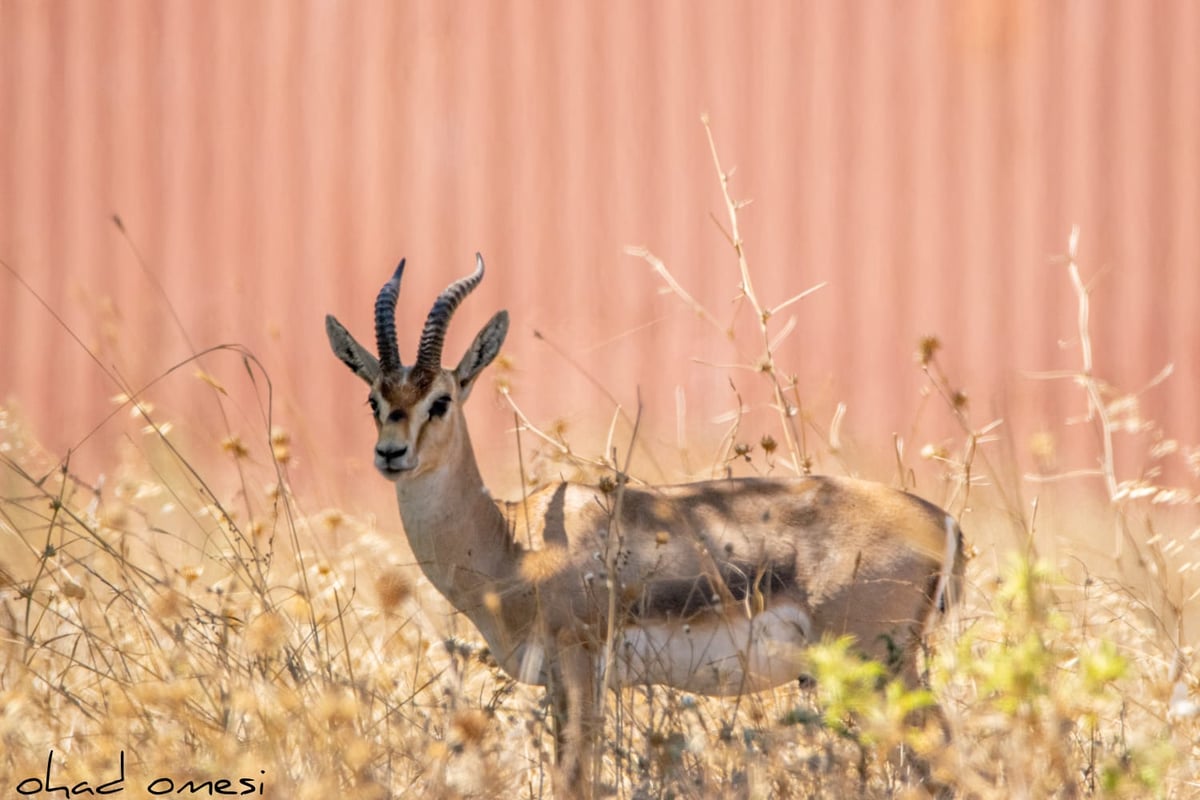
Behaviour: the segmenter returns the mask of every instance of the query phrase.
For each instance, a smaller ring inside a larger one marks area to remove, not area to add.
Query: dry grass
[[[491,666],[465,623],[458,638],[447,637],[443,605],[367,521],[334,510],[299,517],[285,481],[258,456],[271,451],[268,437],[229,450],[228,459],[241,463],[254,501],[219,500],[189,471],[169,468],[175,455],[152,428],[101,490],[86,486],[37,449],[17,418],[0,417],[4,467],[0,533],[5,539],[0,606],[0,784],[8,793],[26,778],[42,779],[51,749],[59,785],[112,780],[124,751],[127,788],[134,795],[157,778],[198,782],[245,779],[273,797],[547,796],[550,740],[539,693],[511,682]],[[874,674],[830,646],[815,692],[794,688],[729,700],[694,698],[657,687],[612,696],[600,779],[624,797],[892,795],[904,788],[884,756],[902,737],[978,796],[1195,795],[1197,725],[1190,657],[1155,623],[1150,599],[1110,576],[1070,582],[1045,563],[1014,557],[997,576],[982,566],[991,557],[975,559],[969,594],[929,662],[931,686],[948,712],[956,743],[948,751],[901,724],[909,697],[877,692]],[[317,549],[335,527],[344,546],[333,553]]]
[[[59,796],[115,780],[124,758],[126,796],[254,794],[270,797],[549,797],[552,754],[546,707],[538,691],[515,684],[496,669],[468,624],[456,618],[371,520],[333,509],[307,513],[286,480],[291,441],[264,413],[256,430],[226,432],[220,453],[185,453],[177,435],[140,395],[119,401],[136,419],[104,482],[73,474],[63,454],[45,453],[12,409],[0,414],[0,795]],[[1135,426],[1137,401],[1100,383],[1091,365],[1087,288],[1074,257],[1074,235],[1064,264],[1078,299],[1081,369],[1074,374],[1100,439],[1099,468],[1082,475],[1041,475],[1012,484],[1013,462],[996,447],[1003,426],[972,421],[967,397],[939,367],[937,339],[915,343],[933,397],[961,429],[959,441],[923,449],[978,550],[968,570],[968,591],[926,661],[930,689],[944,707],[954,744],[902,723],[909,711],[928,702],[927,692],[906,692],[833,641],[817,649],[817,688],[794,687],[733,699],[705,699],[655,687],[610,694],[596,778],[617,797],[900,797],[918,791],[886,757],[903,741],[969,797],[1200,797],[1200,702],[1190,632],[1195,623],[1200,548],[1194,489],[1159,485],[1153,469],[1125,479],[1112,458],[1112,440]],[[771,353],[790,325],[782,313],[797,297],[770,307],[754,294],[728,179],[712,148],[727,202],[743,309],[754,317],[754,380],[740,387],[720,454],[704,471],[806,472],[816,458],[840,464],[838,413],[818,425]],[[564,464],[595,480],[612,479],[619,425],[594,457],[524,417],[513,402],[528,458]],[[1062,544],[1074,528],[1112,532],[1113,552],[1081,560]],[[1193,481],[1200,472],[1200,452],[1158,436],[1149,462],[1182,458]],[[744,442],[739,433],[748,414],[774,419],[776,434]],[[660,260],[639,251],[681,301],[695,303]],[[909,457],[897,446],[896,483],[910,485]],[[207,372],[197,376],[219,402],[228,392]],[[1038,512],[1055,497],[1065,512]],[[722,337],[731,331],[700,308]],[[380,513],[394,513],[381,492]]]

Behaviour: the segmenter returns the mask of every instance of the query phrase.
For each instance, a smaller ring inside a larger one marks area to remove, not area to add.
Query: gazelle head
[[[400,359],[395,327],[395,308],[405,263],[402,259],[391,279],[381,288],[375,303],[375,325],[378,359],[359,343],[332,315],[326,315],[326,332],[335,355],[370,386],[369,401],[378,433],[374,458],[375,467],[390,481],[436,469],[445,454],[458,452],[467,434],[461,408],[479,374],[496,356],[508,331],[508,312],[500,311],[483,327],[455,369],[443,369],[440,358],[449,321],[459,304],[480,282],[484,274],[484,261],[478,253],[475,272],[447,286],[434,303],[425,323],[414,363],[405,367]]]

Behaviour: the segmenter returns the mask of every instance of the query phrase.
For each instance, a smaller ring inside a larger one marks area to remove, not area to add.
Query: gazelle
[[[331,315],[325,320],[333,353],[370,386],[368,399],[378,432],[373,464],[394,485],[404,529],[418,563],[434,586],[476,626],[502,668],[517,680],[546,686],[552,695],[560,775],[568,794],[590,793],[588,776],[602,685],[662,684],[705,695],[729,695],[778,686],[805,675],[805,647],[827,635],[853,634],[859,647],[915,684],[917,655],[925,629],[955,596],[963,573],[962,533],[951,515],[918,497],[874,483],[839,477],[733,478],[670,486],[601,488],[569,483],[549,485],[516,502],[496,502],[482,484],[462,408],[483,369],[497,356],[508,329],[508,312],[500,311],[482,328],[454,370],[441,366],[443,343],[450,318],[485,273],[478,254],[474,273],[453,283],[437,298],[425,322],[414,363],[401,363],[395,331],[395,311],[404,260],[374,302],[377,359]]]

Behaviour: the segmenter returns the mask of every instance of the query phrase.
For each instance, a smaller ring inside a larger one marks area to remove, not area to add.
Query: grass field
[[[287,482],[288,435],[266,427],[245,440],[230,436],[216,460],[181,453],[169,425],[145,404],[126,400],[139,428],[98,486],[74,475],[62,454],[44,452],[13,410],[0,415],[0,753],[2,795],[65,796],[67,790],[122,786],[127,796],[253,794],[275,797],[541,797],[550,794],[551,748],[546,711],[539,692],[515,683],[493,668],[469,625],[455,617],[372,521],[333,509],[303,516]],[[1019,507],[1000,515],[968,513],[963,522],[975,547],[965,599],[947,621],[927,660],[930,688],[947,713],[954,744],[901,723],[907,710],[925,699],[881,686],[880,673],[829,642],[817,654],[818,685],[715,701],[655,688],[611,696],[598,781],[619,797],[890,797],[916,790],[895,775],[886,755],[903,739],[968,797],[1199,796],[1200,722],[1193,651],[1182,635],[1195,612],[1196,506],[1185,491],[1100,474],[1094,482],[1114,487],[1108,499],[1093,492],[1040,521]],[[1136,554],[1132,571],[1107,560],[1054,562],[1055,540],[1082,526]],[[964,480],[967,456],[980,493],[998,468],[981,457],[965,425],[963,457],[943,454],[948,480]],[[1026,546],[1013,553],[990,528],[1013,529],[1013,516],[1030,519]],[[937,382],[936,353],[928,352],[931,380]],[[731,439],[730,459],[747,457]]]

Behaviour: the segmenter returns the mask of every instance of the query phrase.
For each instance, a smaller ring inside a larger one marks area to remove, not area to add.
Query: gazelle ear
[[[465,401],[470,392],[476,377],[494,360],[502,345],[507,333],[509,323],[508,312],[503,310],[494,315],[490,321],[482,328],[456,368],[454,374],[460,388],[460,402]]]
[[[359,344],[349,332],[331,315],[327,315],[325,321],[327,334],[333,353],[357,375],[369,384],[373,384],[380,373],[380,367],[377,358]]]

